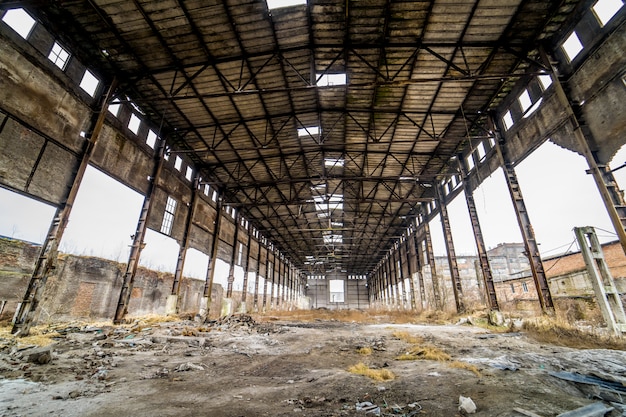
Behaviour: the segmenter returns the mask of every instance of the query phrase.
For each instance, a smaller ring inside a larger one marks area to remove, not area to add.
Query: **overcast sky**
[[[585,173],[587,165],[581,156],[547,142],[515,168],[542,255],[551,256],[577,249],[572,229],[577,226],[595,226],[602,241],[616,240],[616,236],[591,176]],[[122,262],[127,261],[131,236],[135,230],[143,197],[94,168],[88,168],[61,245],[63,251],[83,255],[99,256]],[[490,248],[504,242],[522,242],[502,171],[498,170],[475,191],[474,196],[486,244]],[[52,207],[0,188],[0,235],[41,243],[44,239],[54,212]],[[159,233],[149,230],[146,237],[146,246],[142,254],[141,264],[158,270],[174,272],[179,246],[170,238]],[[474,255],[476,251],[465,200],[462,194],[448,206],[456,252],[460,255]],[[208,257],[193,249],[187,256],[185,275],[204,279]],[[446,253],[439,218],[431,223],[435,253],[442,255]],[[614,159],[613,165],[617,167],[626,161],[626,151],[622,150]],[[228,265],[219,262],[219,276],[227,275]],[[626,184],[625,172],[615,172],[620,184]]]

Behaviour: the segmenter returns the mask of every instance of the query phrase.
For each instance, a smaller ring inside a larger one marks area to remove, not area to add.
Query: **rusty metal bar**
[[[490,310],[499,310],[497,296],[484,240],[471,187],[468,180],[468,167],[465,159],[460,154],[458,158],[460,170],[462,175],[462,180],[466,202],[476,244],[479,261],[485,286],[485,290]]]
[[[229,268],[229,273],[227,281],[227,288],[226,297],[231,298],[233,293],[234,273],[235,265],[237,257],[239,246],[238,237],[240,228],[241,218],[239,211],[237,213],[234,219],[235,225],[235,230],[231,255],[231,260]]]
[[[436,310],[443,310],[442,300],[439,285],[439,280],[437,275],[437,271],[430,230],[429,223],[426,219],[420,224],[423,228],[425,236],[426,247],[428,259],[431,271],[431,278],[433,287],[434,299],[434,306]],[[423,204],[423,208],[425,209],[426,204]]]
[[[196,210],[198,190],[200,178],[196,176],[193,182],[193,190],[185,224],[184,234],[183,234],[179,250],[170,299],[171,300],[168,304],[169,311],[166,312],[169,314],[177,313],[179,309],[178,300],[180,289],[180,283],[182,279],[184,266],[186,255],[189,245],[189,234],[193,223],[193,219]]]
[[[104,123],[109,103],[114,94],[118,81],[114,79],[106,92],[102,97],[99,110],[93,113],[90,123],[90,131],[85,142],[82,157],[65,200],[57,209],[46,238],[42,246],[22,302],[18,306],[14,318],[11,333],[21,336],[28,336],[37,307],[42,297],[46,282],[57,261],[58,247],[68,222],[78,191]]]
[[[554,313],[554,305],[544,268],[532,226],[513,164],[509,159],[506,151],[506,147],[497,123],[493,117],[489,117],[489,122],[496,137],[496,141],[495,148],[498,154],[512,202],[527,254],[535,283],[541,307],[544,313],[550,314]]]
[[[465,312],[465,307],[463,297],[462,285],[456,257],[452,234],[446,204],[443,191],[440,185],[436,185],[437,198],[438,202],[440,218],[442,225],[444,240],[446,246],[448,261],[453,287],[453,291],[457,312],[461,313]]]

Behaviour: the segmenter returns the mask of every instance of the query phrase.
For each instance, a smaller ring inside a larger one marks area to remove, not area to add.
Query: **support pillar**
[[[275,282],[276,260],[276,255],[273,249],[272,254],[272,266],[271,271],[270,292],[270,299],[269,308],[271,309],[274,307],[275,303],[275,299],[274,288]]]
[[[509,160],[504,140],[493,117],[489,119],[496,139],[495,146],[504,174],[507,185],[513,204],[514,209],[525,247],[538,295],[540,304],[543,312],[550,314],[554,313],[554,306],[545,272],[534,233],[514,168],[513,163]]]
[[[180,284],[183,276],[183,272],[186,256],[189,244],[189,235],[195,213],[196,208],[199,183],[199,177],[196,176],[193,182],[193,191],[186,219],[184,233],[181,242],[179,250],[172,289],[170,296],[168,298],[166,306],[166,314],[177,314],[179,310],[178,300],[179,302]]]
[[[390,266],[390,256],[388,253],[384,261],[385,267],[385,273],[386,281],[385,285],[386,289],[386,300],[388,305],[393,305],[395,300],[393,284],[391,271]]]
[[[22,302],[18,306],[15,314],[11,333],[23,336],[28,335],[37,308],[43,294],[46,282],[51,272],[55,269],[59,244],[68,222],[78,191],[104,123],[109,103],[117,86],[117,81],[114,79],[106,93],[102,98],[99,108],[92,116],[81,160],[64,201],[57,209],[46,238],[42,246]]]
[[[461,313],[465,312],[465,307],[463,297],[462,285],[458,268],[455,251],[447,209],[444,199],[443,191],[439,185],[435,185],[436,189],[440,216],[448,258],[448,262],[453,286],[453,290],[457,312]]]
[[[235,225],[235,231],[233,240],[233,244],[231,256],[231,260],[229,268],[229,273],[227,283],[227,287],[226,298],[231,299],[233,291],[234,275],[235,264],[237,259],[237,255],[239,247],[238,237],[240,228],[241,218],[238,210],[237,214],[234,219]]]
[[[412,270],[412,266],[410,252],[410,235],[407,235],[405,239],[405,253],[409,278],[410,305],[410,310],[416,310],[416,294],[414,280],[414,271]]]
[[[113,321],[116,325],[122,323],[126,314],[129,301],[132,290],[141,252],[145,245],[144,240],[147,226],[147,222],[151,212],[152,206],[152,202],[158,181],[160,177],[164,159],[165,145],[165,140],[159,139],[154,156],[154,164],[148,187],[143,203],[130,251],[129,256],[124,275],[122,279],[122,287]]]
[[[436,310],[443,310],[443,305],[441,297],[441,292],[439,286],[439,280],[437,275],[437,271],[435,258],[433,249],[431,236],[429,224],[426,218],[421,225],[423,228],[425,236],[426,248],[428,260],[431,271],[431,278],[433,287],[434,299],[434,306]],[[425,202],[422,206],[425,207]]]
[[[268,247],[266,247],[266,272],[264,280],[263,297],[262,307],[263,311],[265,311],[267,307],[268,295],[268,282],[270,278],[270,264],[271,266],[269,259],[270,252]]]
[[[426,301],[425,286],[423,278],[423,268],[422,247],[421,243],[418,239],[418,235],[417,222],[415,222],[415,230],[413,234],[413,238],[415,251],[416,266],[419,286],[420,292],[420,298],[422,310],[426,309]]]
[[[489,310],[499,311],[499,307],[495,287],[482,232],[471,187],[468,180],[468,168],[465,158],[458,156],[460,170],[462,175],[462,180],[466,202],[476,244],[478,256],[485,286],[485,290],[487,297]]]
[[[200,303],[199,314],[202,318],[208,315],[210,308],[210,303],[215,273],[215,267],[217,259],[219,239],[223,214],[223,202],[222,193],[218,191],[218,196],[216,210],[216,215],[215,224],[211,247],[211,255],[209,259],[206,276],[203,297]]]
[[[403,269],[401,259],[401,242],[398,243],[396,252],[398,257],[394,256],[394,263],[396,270],[396,277],[400,279],[399,293],[400,297],[400,305],[403,310],[407,307],[405,306],[406,300],[406,288]]]
[[[246,252],[246,261],[244,269],[243,286],[242,296],[241,303],[241,310],[243,313],[247,313],[246,303],[248,291],[248,277],[250,270],[249,266],[251,261],[251,251],[252,235],[251,228],[252,227],[248,226],[248,238]]]
[[[254,308],[257,312],[258,310],[258,296],[259,286],[261,267],[261,255],[262,245],[260,237],[257,241],[258,245],[257,260],[257,267],[255,279],[254,300]],[[257,234],[257,236],[261,236],[259,235]]]
[[[284,263],[282,258],[279,254],[278,272],[278,276],[276,282],[276,307],[278,308],[281,304],[283,300],[284,286]]]

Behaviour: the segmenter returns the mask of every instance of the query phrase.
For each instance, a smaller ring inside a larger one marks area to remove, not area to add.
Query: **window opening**
[[[68,51],[62,47],[59,43],[55,41],[49,55],[48,54],[48,59],[53,62],[56,66],[62,70],[65,70],[65,68],[69,59],[70,55]]]
[[[330,168],[337,167],[343,167],[344,165],[344,159],[338,158],[325,158],[324,161],[325,166]]]
[[[330,299],[329,301],[333,303],[344,303],[344,284],[343,280],[329,280]]]
[[[604,27],[618,12],[622,8],[623,4],[623,0],[598,0],[592,7],[592,9],[601,26]]]
[[[486,153],[485,147],[483,142],[482,141],[478,144],[477,149],[479,160],[481,160],[485,157]]]
[[[175,162],[174,166],[176,170],[180,171],[182,167],[182,157],[181,159],[178,155],[177,157],[176,155]]]
[[[522,282],[522,288],[524,292],[528,292],[528,287],[526,282]]]
[[[548,89],[552,83],[552,79],[551,75],[547,74],[543,74],[545,75],[539,75],[538,77],[541,85],[544,91]]]
[[[108,110],[113,116],[118,117],[120,108],[121,108],[121,104],[118,102],[113,102],[108,106]]]
[[[185,177],[188,181],[192,181],[193,177],[193,169],[189,166],[186,167]]]
[[[578,36],[574,30],[568,37],[562,45],[562,49],[563,49],[569,61],[573,61],[576,56],[583,50],[583,46]]]
[[[520,96],[519,95],[518,100],[521,106],[522,110],[522,112],[526,112],[526,110],[532,106],[532,101],[528,92],[528,90],[524,90]]]
[[[508,130],[513,126],[514,122],[510,111],[507,111],[502,120],[503,120],[504,125],[506,130]]]
[[[297,129],[298,135],[298,137],[312,136],[313,137],[319,136],[320,129],[319,126],[310,126],[312,127],[299,128]]]
[[[473,157],[473,154],[471,154],[467,156],[468,171],[471,171],[473,168],[474,170],[475,165]]]
[[[24,40],[28,38],[35,24],[35,20],[22,8],[18,8],[16,9],[11,9],[6,12],[2,19],[5,23],[21,36]]]
[[[239,244],[238,258],[237,265],[241,266],[242,265],[243,249],[243,245],[240,241]]]
[[[138,117],[133,113],[130,118],[128,125],[128,129],[137,136],[141,123],[141,119]]]
[[[170,236],[173,225],[177,202],[175,199],[170,196],[168,196],[164,214],[160,231],[165,234]]]
[[[155,132],[149,129],[146,140],[146,144],[151,148],[154,149],[156,142],[157,136]]]
[[[511,292],[514,293],[515,293],[515,288],[514,284],[510,284]]]
[[[92,97],[94,97],[96,91],[100,82],[90,71],[86,69],[84,73],[81,81],[79,85],[84,91]]]

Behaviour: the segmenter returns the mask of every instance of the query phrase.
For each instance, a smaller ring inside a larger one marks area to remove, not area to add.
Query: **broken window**
[[[524,112],[532,106],[532,101],[528,92],[529,91],[525,89],[522,93],[518,98],[522,111],[523,112]]]
[[[547,74],[543,74],[545,75],[539,75],[538,77],[541,85],[544,91],[548,89],[552,83],[552,79],[551,75]]]
[[[299,128],[297,129],[298,135],[298,137],[310,136],[314,137],[318,137],[319,135],[320,130],[319,126],[312,126],[310,127]]]
[[[592,7],[592,9],[601,26],[604,27],[619,11],[623,5],[623,0],[598,0]]]
[[[108,110],[113,116],[118,117],[119,111],[121,107],[121,105],[119,102],[115,101],[108,105]]]
[[[100,82],[90,71],[86,69],[79,85],[84,91],[92,97],[94,97],[97,89]]]
[[[170,196],[168,196],[164,214],[160,231],[164,234],[170,235],[172,230],[175,214],[177,203],[175,199]]]
[[[327,73],[323,74],[316,74],[316,80],[317,78],[316,86],[335,86],[346,85],[347,78],[345,73],[340,73],[330,74]]]
[[[146,144],[151,148],[154,149],[156,142],[157,136],[155,132],[149,129],[146,140]]]
[[[48,59],[53,62],[56,66],[62,70],[64,70],[69,60],[70,55],[68,51],[62,47],[59,43],[55,41],[49,55],[48,54]]]
[[[513,126],[514,122],[510,111],[507,111],[502,120],[504,124],[505,129],[508,130]]]
[[[563,49],[569,62],[573,61],[576,56],[583,50],[583,46],[576,32],[575,31],[570,34],[562,45],[562,49]]]
[[[35,24],[35,20],[22,8],[18,8],[16,9],[11,9],[6,12],[1,21],[3,21],[23,38],[26,39],[28,38]]]

